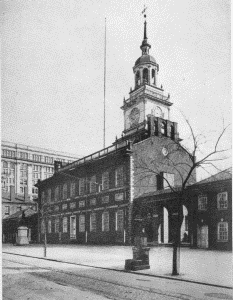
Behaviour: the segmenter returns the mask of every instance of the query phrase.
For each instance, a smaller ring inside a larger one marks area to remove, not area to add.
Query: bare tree
[[[189,141],[191,142],[191,146],[189,148],[182,144],[181,145],[181,140],[168,140],[165,150],[167,152],[163,158],[162,164],[153,154],[149,157],[141,154],[135,156],[135,169],[136,177],[135,186],[140,188],[140,184],[144,181],[144,188],[150,180],[151,176],[155,176],[166,183],[167,187],[175,194],[178,200],[177,207],[177,222],[175,230],[175,234],[173,244],[173,260],[172,275],[178,275],[178,260],[177,253],[180,246],[180,233],[183,220],[183,208],[182,204],[185,197],[185,192],[188,185],[194,183],[196,179],[196,169],[201,168],[208,172],[208,166],[214,167],[215,169],[219,171],[216,165],[219,162],[230,158],[226,156],[228,149],[220,147],[220,143],[223,137],[230,125],[224,126],[224,123],[221,131],[215,141],[210,141],[203,134],[195,134],[192,126],[187,118],[184,119],[189,129],[190,133]],[[179,185],[174,185],[163,172],[168,172],[173,170],[179,180]],[[206,151],[206,145],[210,142],[212,143],[212,148]]]
[[[44,241],[43,245],[44,251],[44,257],[47,257],[47,223],[48,209],[48,205],[45,201],[40,198],[40,200],[38,203],[38,236],[40,231],[41,232],[43,231],[39,229],[43,228],[42,227],[43,225]],[[41,219],[41,223],[40,221]]]

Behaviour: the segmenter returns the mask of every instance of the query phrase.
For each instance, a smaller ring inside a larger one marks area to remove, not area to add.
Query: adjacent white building
[[[15,186],[15,194],[24,194],[26,190],[30,196],[37,197],[37,189],[34,185],[37,183],[38,179],[42,180],[48,178],[53,175],[54,169],[54,161],[61,161],[64,163],[70,163],[81,157],[76,156],[75,158],[72,154],[45,149],[37,147],[27,146],[29,145],[18,144],[6,141],[2,141],[1,145],[2,153],[1,152],[2,164],[1,174],[2,190],[4,192],[10,192],[10,186]]]

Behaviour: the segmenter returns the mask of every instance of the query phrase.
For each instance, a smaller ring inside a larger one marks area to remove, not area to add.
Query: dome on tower
[[[143,55],[136,60],[135,65],[136,66],[140,64],[152,63],[157,64],[155,58],[152,56],[148,54],[144,55],[146,54]]]

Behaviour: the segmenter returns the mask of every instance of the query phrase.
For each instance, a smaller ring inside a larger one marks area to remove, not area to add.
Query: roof
[[[21,203],[20,204],[24,203],[25,204],[31,203],[29,204],[34,204],[34,201],[30,200],[30,196],[27,196],[25,200],[24,195],[15,194],[15,195],[14,199],[11,199],[10,194],[9,192],[2,192],[2,202]]]
[[[218,173],[207,178],[196,183],[194,184],[197,185],[207,183],[223,180],[232,179],[232,169],[231,167],[229,168],[224,170]]]
[[[143,55],[137,59],[135,63],[135,66],[141,64],[147,63],[151,63],[151,62],[156,64],[156,61],[153,56],[149,55]]]
[[[37,212],[30,208],[28,208],[23,210],[22,210],[15,213],[11,215],[4,218],[4,220],[15,219],[22,219],[23,212],[25,213],[25,217],[29,217],[37,213]]]

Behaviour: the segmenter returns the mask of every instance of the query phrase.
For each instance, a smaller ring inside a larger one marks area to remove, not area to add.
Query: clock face
[[[157,117],[162,117],[162,109],[158,106],[157,106],[152,110],[152,114]]]
[[[131,126],[137,124],[139,121],[140,116],[140,112],[138,108],[133,108],[130,113],[129,116],[129,118]]]
[[[169,155],[168,154],[168,149],[165,147],[163,147],[162,150],[162,154],[165,156]]]

